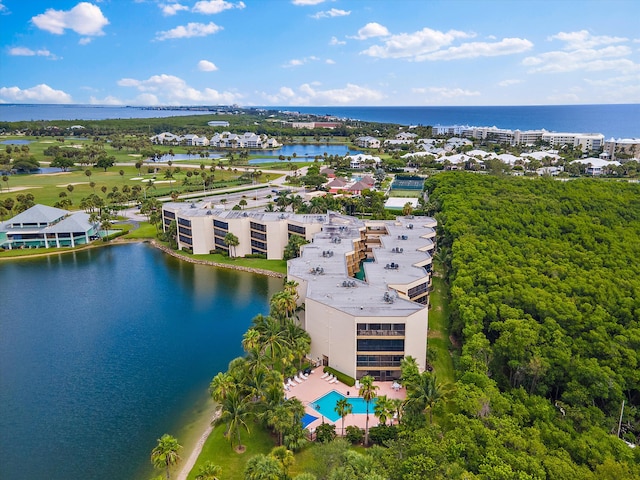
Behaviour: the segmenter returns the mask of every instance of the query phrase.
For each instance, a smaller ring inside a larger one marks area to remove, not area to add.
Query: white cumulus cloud
[[[522,80],[518,79],[506,79],[499,82],[498,81],[498,85],[502,87],[506,87],[517,84],[522,83]]]
[[[449,99],[451,98],[472,97],[477,97],[481,93],[474,90],[466,90],[462,88],[438,87],[429,87],[427,88],[414,88],[410,91],[417,94],[430,94],[437,97]]]
[[[559,40],[566,43],[564,49],[571,50],[587,49],[603,45],[608,45],[628,41],[628,39],[621,37],[599,36],[593,35],[586,30],[580,30],[582,31],[570,32],[560,32],[547,38],[550,40]]]
[[[0,87],[0,97],[3,101],[19,103],[25,102],[44,103],[72,103],[72,96],[61,90],[56,90],[45,84],[41,84],[27,89],[22,89],[16,86],[12,87]]]
[[[14,47],[9,49],[8,54],[14,56],[40,56],[47,57],[53,60],[59,59],[58,57],[52,53],[47,49],[43,49],[33,50],[27,47]]]
[[[243,9],[247,6],[241,1],[235,4],[224,0],[203,0],[196,2],[192,10],[193,12],[205,14],[216,14],[226,10],[232,9],[234,8]]]
[[[323,3],[328,0],[293,0],[292,3],[294,5],[303,6],[316,5],[322,3]]]
[[[451,60],[508,55],[527,51],[533,47],[533,43],[527,39],[515,38],[505,38],[499,41],[477,42],[464,42],[464,40],[476,37],[475,33],[452,30],[445,32],[426,27],[421,30],[411,33],[394,34],[385,39],[382,44],[373,45],[359,53],[377,58],[387,58],[406,59],[411,61],[442,60]],[[453,44],[457,42],[462,42],[457,45]]]
[[[117,82],[118,86],[135,88],[142,94],[137,97],[137,103],[142,104],[167,104],[172,105],[205,104],[229,104],[238,103],[242,96],[240,94],[232,92],[223,92],[210,88],[206,88],[199,90],[188,85],[185,80],[172,75],[162,74],[152,76],[145,80],[141,80],[130,78],[123,78]]]
[[[526,57],[521,63],[529,68],[528,73],[563,73],[575,71],[583,71],[592,72],[609,70],[625,74],[640,71],[640,66],[629,58],[633,53],[633,49],[628,45],[620,45],[624,42],[629,42],[627,38],[606,36],[595,36],[584,30],[574,32],[561,32],[548,38],[551,41],[557,40],[565,43],[560,50],[549,51],[535,56]]]
[[[63,34],[66,29],[71,30],[81,35],[88,36],[95,36],[104,35],[103,28],[110,23],[103,14],[99,7],[87,2],[81,2],[71,9],[67,11],[51,9],[47,9],[44,13],[35,16],[30,20],[39,28],[54,34]]]
[[[318,57],[314,56],[308,56],[310,57],[305,57],[301,59],[293,59],[283,65],[284,68],[301,66],[310,62],[321,60]]]
[[[347,16],[351,14],[351,11],[342,10],[340,9],[332,8],[327,11],[320,11],[310,17],[317,19],[325,18],[338,17]]]
[[[632,50],[628,46],[620,45],[618,46],[610,46],[599,49],[582,49],[571,51],[554,51],[543,53],[539,55],[525,58],[521,63],[530,68],[529,73],[562,73],[580,70],[589,71],[600,71],[610,69],[619,73],[625,73],[631,71],[638,70],[640,66],[627,58],[622,58],[631,54]]]
[[[181,3],[163,4],[162,3],[158,5],[162,11],[165,16],[171,16],[175,15],[180,11],[188,11],[190,7],[180,4]]]
[[[384,26],[376,22],[370,22],[363,27],[358,30],[358,35],[350,38],[362,40],[375,37],[386,36],[390,35],[388,29]]]
[[[473,37],[473,34],[455,30],[450,30],[446,32],[435,30],[426,27],[421,30],[413,33],[403,33],[394,35],[387,39],[380,45],[374,45],[360,53],[366,55],[378,58],[416,58],[439,50],[450,45],[458,39],[464,39]]]
[[[90,97],[90,102],[88,103],[95,105],[123,105],[126,103],[116,97],[110,95],[100,99],[93,96]]]
[[[337,38],[338,37],[333,36],[328,44],[333,46],[338,45],[342,45],[346,44],[346,41],[342,41]]]
[[[181,38],[202,37],[214,34],[223,29],[221,27],[212,22],[206,24],[194,22],[190,22],[185,26],[179,26],[166,31],[157,32],[156,37],[157,40],[163,40]]]
[[[301,84],[296,90],[289,87],[281,87],[277,93],[273,94],[262,93],[262,95],[270,104],[305,105],[365,105],[378,104],[384,97],[383,93],[377,90],[350,83],[343,88],[329,89],[322,90],[317,82]]]
[[[198,63],[198,68],[200,71],[204,71],[208,72],[212,71],[216,71],[219,69],[218,68],[214,63],[207,60],[200,60]]]
[[[514,38],[506,38],[496,42],[472,42],[464,43],[459,46],[454,46],[428,54],[422,55],[416,55],[414,59],[417,61],[428,60],[451,60],[471,58],[499,56],[520,53],[530,50],[533,46],[532,42],[526,39]]]

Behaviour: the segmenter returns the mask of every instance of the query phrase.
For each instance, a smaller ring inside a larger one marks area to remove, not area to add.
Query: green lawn
[[[182,250],[179,254],[195,259],[231,265],[235,265],[272,271],[277,273],[286,274],[287,270],[287,264],[285,260],[269,260],[257,258],[237,258],[233,259],[220,254],[193,255],[183,251]]]
[[[422,191],[418,190],[409,190],[393,189],[389,191],[389,196],[393,197],[408,198],[420,198],[422,194]]]
[[[188,476],[188,480],[194,480],[201,466],[210,461],[221,466],[222,470],[220,478],[227,480],[242,480],[244,476],[244,469],[247,461],[256,454],[268,454],[276,444],[270,433],[255,423],[249,423],[250,434],[243,430],[241,436],[242,443],[246,448],[245,453],[239,454],[234,451],[228,439],[224,437],[225,425],[216,426],[204,445],[203,449],[194,467]]]
[[[127,234],[121,237],[125,239],[145,239],[156,238],[157,234],[157,231],[155,226],[147,222],[141,222],[139,228],[135,229],[131,229]]]
[[[0,202],[9,197],[14,199],[19,194],[32,194],[35,198],[35,202],[47,205],[53,205],[60,200],[59,193],[64,192],[73,203],[71,209],[78,209],[82,198],[94,193],[104,198],[115,188],[120,190],[126,185],[130,188],[136,185],[144,187],[147,183],[141,180],[154,179],[154,185],[148,189],[148,195],[157,196],[167,196],[174,190],[184,194],[190,191],[201,191],[202,183],[199,175],[193,175],[189,181],[191,186],[183,186],[187,172],[195,170],[182,167],[180,173],[173,173],[174,179],[165,177],[167,167],[145,162],[140,170],[122,163],[134,163],[142,159],[138,154],[115,150],[107,143],[105,151],[116,158],[116,164],[105,171],[100,168],[78,165],[70,171],[53,174],[28,174],[10,175],[7,182],[0,182]],[[59,145],[64,148],[72,148],[87,144],[88,140],[66,140],[63,144],[51,138],[25,137],[8,137],[6,139],[32,140],[29,146],[29,154],[34,156],[45,167],[54,158],[44,156],[44,150],[53,145]],[[217,188],[239,185],[236,178],[243,173],[217,169],[212,172],[209,161],[205,172],[209,176],[213,173]],[[259,182],[269,182],[279,175],[265,173],[260,177]],[[66,189],[70,185],[74,185],[71,193]],[[90,188],[90,181],[95,183],[94,189]],[[207,193],[215,193],[209,186]],[[200,173],[199,166],[194,173]],[[86,170],[90,172],[90,176],[85,175]],[[177,164],[171,168],[175,172]],[[194,162],[200,164],[200,158]],[[163,146],[158,148],[169,150]]]
[[[433,285],[433,289],[430,295],[431,308],[429,311],[429,336],[428,341],[429,357],[440,382],[453,384],[455,380],[454,368],[451,354],[453,347],[449,338],[450,325],[447,287],[442,277],[432,277]]]

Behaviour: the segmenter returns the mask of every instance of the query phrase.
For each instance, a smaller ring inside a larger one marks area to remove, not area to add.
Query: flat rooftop
[[[301,257],[288,261],[288,275],[306,280],[308,284],[306,298],[311,299],[356,316],[392,316],[405,317],[426,307],[423,305],[397,297],[390,285],[405,285],[423,279],[428,282],[429,273],[423,267],[431,263],[431,256],[426,250],[432,248],[433,240],[425,237],[435,235],[435,220],[428,217],[400,217],[394,221],[377,221],[365,222],[348,216],[329,216],[330,221],[323,226],[323,231],[315,235],[312,243],[304,246]],[[354,250],[354,242],[361,240],[361,232],[368,227],[379,227],[384,234],[380,236],[381,246],[373,249],[374,261],[363,263],[366,282],[348,276],[346,255]]]

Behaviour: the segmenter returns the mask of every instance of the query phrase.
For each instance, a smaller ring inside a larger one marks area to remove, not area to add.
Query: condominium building
[[[301,257],[288,261],[288,279],[298,283],[298,292],[305,307],[302,313],[302,324],[311,337],[311,358],[358,379],[365,375],[370,375],[379,380],[398,379],[401,373],[400,366],[403,357],[410,355],[416,359],[421,370],[426,368],[429,290],[436,221],[427,217],[399,217],[394,221],[363,221],[352,217],[329,213],[321,231],[313,236],[313,243],[303,246]]]
[[[608,158],[615,161],[616,159],[623,160],[633,158],[640,159],[640,138],[614,139],[613,137],[604,142],[604,152],[608,153]]]
[[[191,251],[195,254],[207,254],[214,250],[224,251],[233,257],[242,257],[249,254],[263,254],[269,259],[282,259],[284,250],[291,235],[298,235],[310,242],[314,234],[321,230],[324,217],[320,215],[301,215],[290,213],[231,210],[226,210],[209,202],[190,203],[164,203],[162,211],[165,230],[172,221],[177,221],[178,249]],[[230,232],[240,240],[237,246],[231,248],[225,241],[225,237]]]
[[[604,135],[593,133],[568,133],[546,132],[542,136],[542,140],[554,146],[570,145],[571,146],[576,147],[580,146],[583,152],[599,150],[604,146]]]
[[[394,221],[364,220],[332,212],[318,215],[223,210],[203,201],[197,204],[171,203],[163,205],[163,221],[166,228],[174,219],[178,226],[178,248],[189,248],[195,253],[206,253],[215,249],[227,251],[232,256],[242,256],[252,253],[262,253],[273,259],[283,259],[284,248],[292,235],[300,235],[310,242],[303,246],[299,257],[288,262],[288,279],[297,282],[300,301],[304,306],[300,320],[311,337],[311,358],[358,379],[368,374],[379,380],[399,379],[401,359],[409,355],[416,359],[421,370],[426,368],[429,293],[436,221],[428,217],[397,217]],[[226,245],[224,237],[231,232],[240,240],[235,248]]]

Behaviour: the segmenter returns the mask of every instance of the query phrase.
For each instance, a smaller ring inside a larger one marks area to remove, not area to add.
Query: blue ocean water
[[[526,130],[544,128],[549,131],[564,132],[603,133],[606,137],[640,138],[640,104],[606,104],[600,105],[503,106],[453,107],[356,107],[334,106],[319,107],[267,106],[263,108],[333,116],[367,121],[393,123],[404,125],[444,125],[461,124]],[[205,111],[162,110],[150,110],[133,107],[120,107],[85,105],[48,105],[0,104],[0,121],[53,120],[92,120],[116,118],[146,118],[202,114],[211,114]]]
[[[395,123],[405,125],[451,125],[496,126],[500,128],[526,130],[543,128],[549,131],[589,133],[602,133],[607,137],[640,138],[640,104],[613,104],[611,105],[564,105],[542,106],[490,106],[468,107],[277,107],[278,109],[318,115],[328,115],[365,121]]]
[[[110,119],[153,118],[176,116],[211,114],[205,111],[150,109],[138,107],[65,104],[0,104],[0,121],[12,122],[17,121],[48,120],[95,120]]]
[[[283,286],[280,279],[185,263],[142,244],[129,244],[28,260],[0,262],[3,303],[0,318],[0,448],[4,454],[0,463],[0,478],[9,480],[36,479],[63,480],[152,478],[149,453],[163,433],[177,434],[195,405],[205,402],[209,382],[217,372],[226,369],[229,361],[242,353],[241,339],[255,314],[268,312],[268,298]]]

